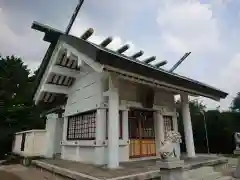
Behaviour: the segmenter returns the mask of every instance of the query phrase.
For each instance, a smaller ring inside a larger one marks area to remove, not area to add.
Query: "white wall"
[[[120,83],[119,90],[119,94],[121,102],[122,102],[121,105],[126,104],[124,105],[133,106],[141,107],[141,103],[142,97],[144,94],[144,90],[143,85],[139,84],[124,80],[120,80],[119,85]],[[174,112],[175,110],[174,94],[165,90],[158,89],[154,89],[155,94],[154,95],[154,103],[155,107],[164,107],[167,112]]]
[[[76,161],[84,162],[89,163],[93,163],[94,165],[96,161],[95,152],[95,147],[91,147],[77,146],[64,146],[64,149],[62,159]]]
[[[89,66],[85,65],[81,68],[81,72],[79,76],[70,91],[65,109],[65,116],[68,116],[95,109],[100,106],[103,97],[102,94],[102,80],[103,74],[93,71]]]
[[[34,144],[33,148],[34,146],[33,150],[34,148],[34,154],[37,156],[44,156],[46,144],[46,131],[38,131],[34,132]]]
[[[28,131],[25,131],[16,133],[12,151],[14,153],[23,156],[44,156],[46,144],[46,131],[44,130],[32,130]],[[24,151],[21,151],[22,135],[24,133],[26,133],[25,144]]]
[[[107,98],[102,96],[102,92],[107,90],[104,79],[105,75],[104,73],[100,74],[100,73],[95,72],[90,68],[85,67],[84,71],[85,75],[81,75],[75,83],[71,90],[67,103],[64,115],[67,117],[68,116],[76,114],[90,110],[99,108],[102,102],[107,102]],[[66,128],[65,130],[62,145],[62,159],[66,159],[76,161],[80,161],[89,163],[100,164],[107,164],[108,160],[108,155],[107,140],[101,140],[93,141],[82,140],[80,141],[72,141],[66,140]],[[141,107],[141,101],[143,93],[142,90],[142,86],[138,84],[123,80],[120,80],[119,92],[121,103],[121,108],[136,107]],[[174,101],[174,96],[172,93],[156,89],[155,88],[154,107],[157,108],[164,107],[167,112],[175,112]],[[119,141],[120,146],[119,151],[119,162],[129,161],[128,128],[128,116],[127,121],[123,123],[123,127],[124,139]],[[105,127],[102,127],[102,131],[103,131],[105,135]]]
[[[120,145],[119,148],[119,162],[124,162],[129,161],[129,147],[126,143],[125,145]],[[108,162],[108,149],[109,148],[105,147],[104,152],[104,156],[105,158],[103,164],[107,164]]]
[[[92,68],[85,64],[83,64],[80,70],[80,74],[70,91],[64,113],[65,119],[69,116],[77,114],[91,110],[96,109],[100,107],[103,100],[103,83],[104,73],[99,73],[93,70]],[[97,154],[96,146],[93,141],[84,140],[76,141],[68,140],[66,139],[67,133],[67,120],[65,120],[65,126],[62,141],[63,139],[62,146],[62,159],[66,159],[75,161],[79,161],[91,163],[96,163],[97,161],[95,154]]]
[[[46,157],[51,158],[57,153],[61,153],[61,145],[60,145],[62,140],[63,126],[63,118],[58,118],[58,114],[49,114],[48,116],[47,114],[46,129],[46,143],[47,145],[45,155]]]
[[[156,90],[155,92],[154,101],[154,105],[161,106],[159,107],[164,107],[166,112],[175,112],[175,106],[174,95],[173,93],[162,90]]]

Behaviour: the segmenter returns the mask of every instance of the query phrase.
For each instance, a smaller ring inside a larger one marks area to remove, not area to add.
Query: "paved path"
[[[16,165],[0,166],[0,180],[70,180],[70,179],[57,176],[45,171],[42,171],[33,167],[25,167],[21,165],[17,164]],[[228,168],[224,169],[223,171],[224,175],[231,175],[231,173],[235,170],[237,163],[237,158],[228,158],[229,162],[228,164]],[[126,163],[126,168],[128,168],[127,164]],[[105,170],[106,172],[104,173],[109,173]]]
[[[0,166],[0,180],[69,180],[68,178],[64,178],[57,176],[45,171],[41,171],[40,169],[36,169],[32,167],[25,167],[21,165],[18,164],[16,165]]]

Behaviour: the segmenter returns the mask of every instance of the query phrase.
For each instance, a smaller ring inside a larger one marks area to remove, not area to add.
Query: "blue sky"
[[[227,99],[223,100],[219,103],[208,99],[200,98],[210,108],[214,108],[220,105],[221,109],[227,109],[236,93],[240,90],[240,38],[239,34],[240,30],[240,26],[239,22],[240,18],[240,1],[236,0],[151,0],[148,1],[144,0],[103,0],[99,1],[93,0],[86,0],[72,29],[72,34],[79,36],[88,28],[92,27],[95,31],[94,35],[90,40],[97,43],[107,36],[113,36],[116,38],[109,48],[116,49],[124,43],[128,43],[132,46],[126,54],[131,54],[136,51],[140,50],[144,50],[145,54],[140,60],[149,56],[156,55],[157,59],[153,64],[164,59],[170,62],[163,68],[168,69],[186,52],[191,51],[192,53],[188,58],[176,71],[178,73],[220,88],[230,94]],[[0,53],[4,55],[9,55],[14,54],[22,57],[24,61],[32,69],[36,69],[39,65],[46,50],[48,44],[42,41],[43,34],[31,30],[31,23],[35,20],[52,26],[61,30],[64,30],[78,1],[74,0],[69,1],[63,0],[40,0],[42,1],[24,0],[18,1],[0,0]]]

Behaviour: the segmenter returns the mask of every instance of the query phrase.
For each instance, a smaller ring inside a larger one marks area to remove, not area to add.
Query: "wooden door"
[[[153,112],[151,111],[141,110],[137,109],[133,109],[129,111],[129,134],[130,144],[129,148],[130,158],[145,157],[150,156],[154,156],[156,155],[156,151],[155,136],[154,127]]]

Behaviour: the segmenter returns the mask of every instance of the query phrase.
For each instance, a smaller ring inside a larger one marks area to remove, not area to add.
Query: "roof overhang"
[[[166,86],[170,88],[174,88],[181,91],[186,92],[193,95],[197,95],[210,98],[216,100],[220,100],[221,98],[225,98],[228,94],[220,90],[197,81],[192,79],[181,76],[177,74],[168,72],[164,70],[158,69],[160,68],[151,67],[139,61],[134,61],[130,60],[126,57],[120,56],[107,52],[103,50],[99,50],[97,54],[97,61],[98,61],[103,64],[111,67],[124,70],[125,72],[129,72],[142,76],[152,79],[153,81],[156,80],[160,82],[162,86]]]
[[[162,86],[167,86],[193,95],[197,95],[210,98],[216,100],[224,98],[229,94],[213,87],[200,82],[168,71],[151,65],[140,61],[131,57],[126,56],[117,52],[113,51],[99,45],[97,45],[83,39],[79,38],[69,35],[65,35],[61,32],[50,27],[43,25],[39,23],[34,23],[32,27],[34,29],[41,31],[45,33],[44,40],[51,43],[40,67],[39,72],[37,78],[36,91],[38,87],[41,80],[50,60],[50,58],[56,46],[59,41],[65,42],[92,60],[99,64],[117,69],[123,70],[126,72],[131,73],[137,76],[145,77],[153,80],[153,84],[156,81],[160,82]],[[90,64],[94,66],[94,62]]]

